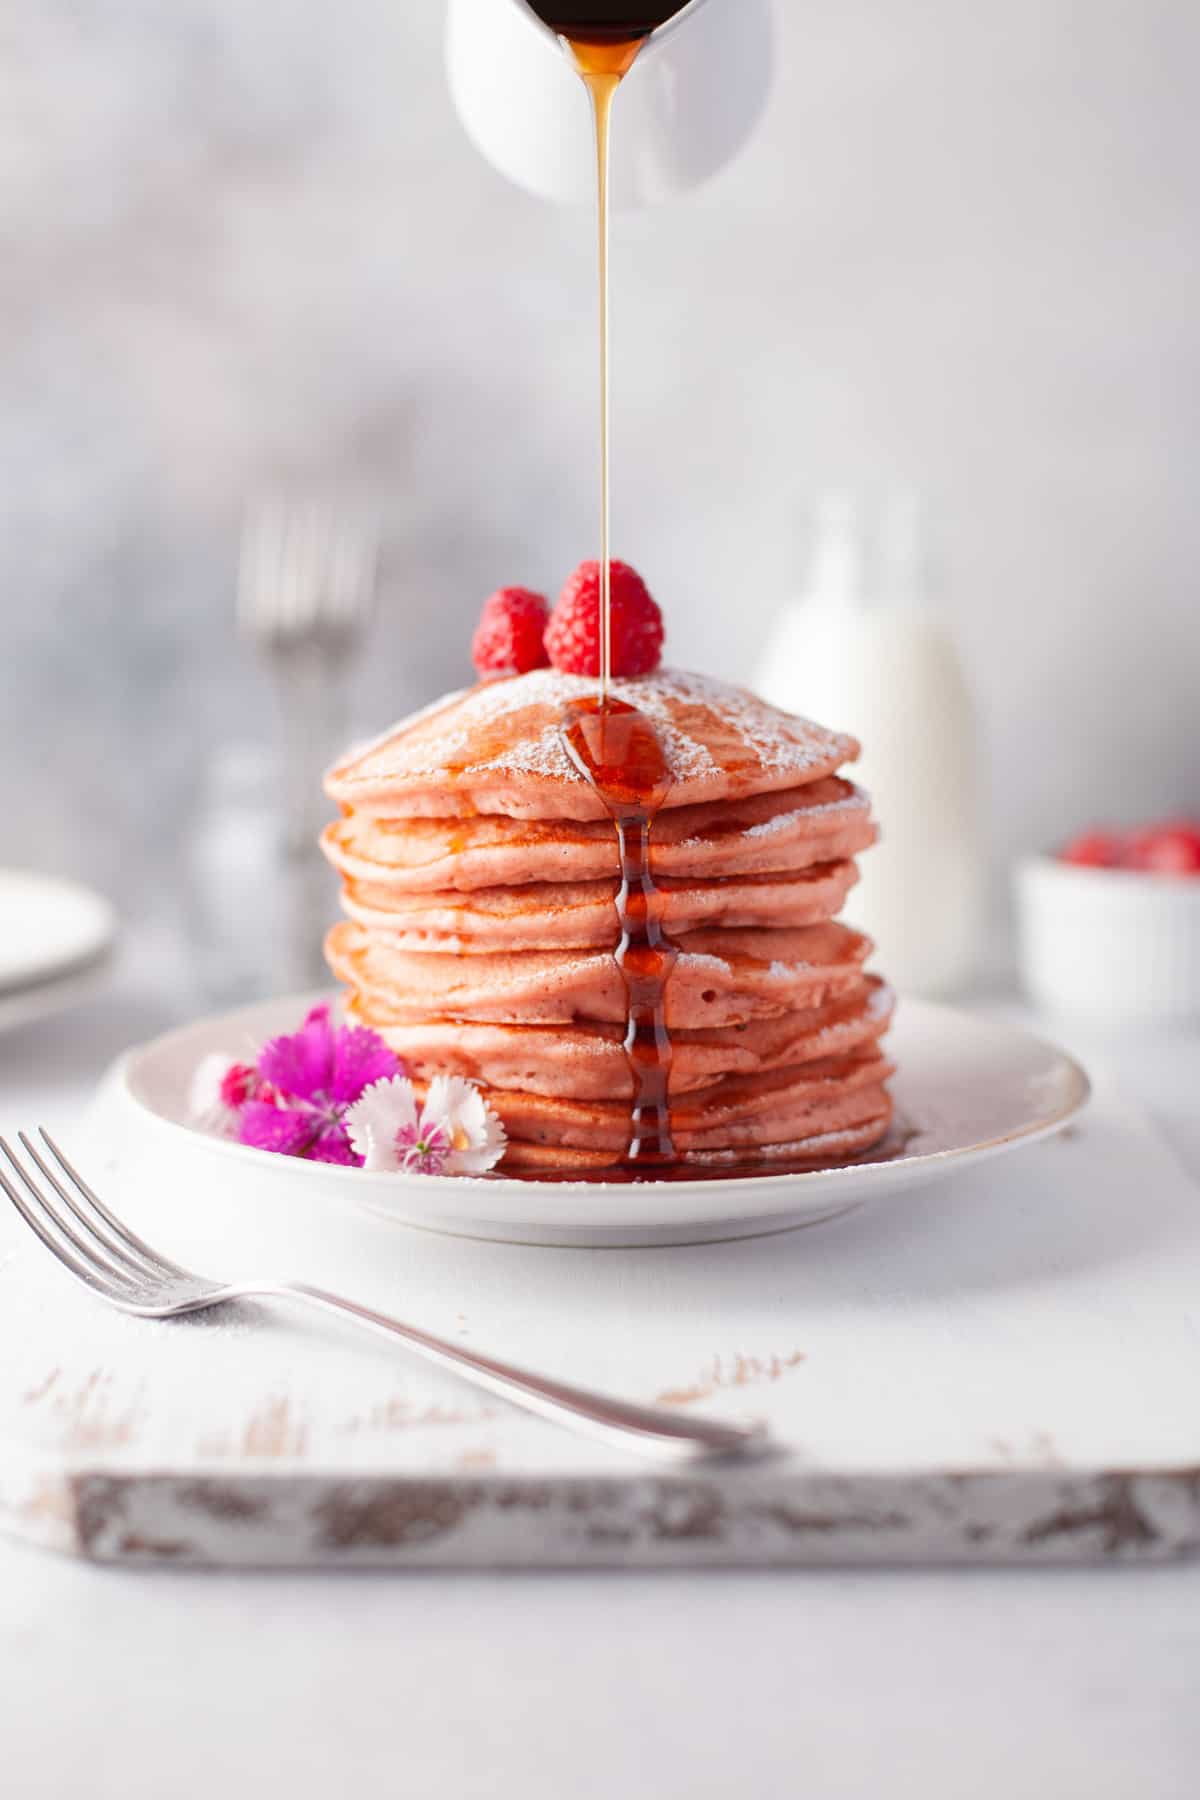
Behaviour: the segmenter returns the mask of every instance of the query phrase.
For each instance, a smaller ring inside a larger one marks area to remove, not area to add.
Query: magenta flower
[[[373,1083],[403,1073],[400,1061],[377,1034],[363,1027],[332,1027],[327,1003],[312,1008],[299,1031],[270,1040],[260,1051],[255,1066],[261,1085],[240,1108],[238,1135],[241,1142],[278,1153],[347,1166],[359,1166],[363,1158],[353,1149],[344,1123],[347,1111]]]
[[[456,1076],[437,1075],[428,1083],[422,1100],[400,1061],[376,1033],[364,1027],[332,1026],[328,1004],[313,1007],[298,1031],[273,1038],[248,1062],[214,1052],[202,1059],[193,1074],[189,1094],[189,1117],[199,1127],[263,1150],[314,1161],[413,1175],[481,1175],[495,1166],[506,1150],[506,1130],[475,1082]]]

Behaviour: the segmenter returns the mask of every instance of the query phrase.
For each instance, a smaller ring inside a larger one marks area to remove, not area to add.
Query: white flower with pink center
[[[188,1093],[189,1118],[201,1128],[224,1136],[237,1137],[242,1106],[265,1087],[253,1066],[233,1059],[220,1053],[213,1053],[204,1057],[194,1070]]]
[[[461,1077],[437,1076],[429,1085],[423,1105],[410,1079],[397,1076],[375,1082],[345,1114],[350,1143],[368,1171],[455,1175],[484,1173],[498,1162],[507,1144],[503,1125],[484,1100],[476,1084]]]

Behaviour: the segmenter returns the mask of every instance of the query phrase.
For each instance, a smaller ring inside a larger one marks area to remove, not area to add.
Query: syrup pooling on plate
[[[629,1141],[623,1163],[638,1169],[675,1160],[668,1095],[672,1053],[665,1015],[665,992],[678,952],[663,931],[664,897],[652,879],[650,829],[672,783],[661,741],[650,719],[627,702],[584,697],[564,708],[564,737],[569,756],[611,814],[619,841],[620,883],[615,899],[619,936],[616,956],[626,987],[628,1011],[624,1045],[633,1080]]]

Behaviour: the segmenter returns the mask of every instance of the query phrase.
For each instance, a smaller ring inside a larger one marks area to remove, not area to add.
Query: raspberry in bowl
[[[1017,867],[1016,892],[1023,982],[1032,999],[1047,1010],[1111,1025],[1178,1026],[1200,1023],[1200,819],[1176,817],[1133,828],[1089,827],[1052,854],[1029,857]]]

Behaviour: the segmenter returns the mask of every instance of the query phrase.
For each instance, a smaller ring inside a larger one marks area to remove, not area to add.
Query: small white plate
[[[54,983],[98,961],[112,945],[116,930],[113,911],[107,901],[87,888],[59,879],[22,871],[0,869],[0,996],[26,992],[47,983]]]
[[[115,959],[111,953],[103,953],[78,970],[27,987],[0,993],[0,1035],[15,1031],[80,1006],[100,994],[108,982]]]
[[[296,1028],[312,996],[270,1002],[183,1028],[132,1052],[118,1063],[103,1087],[96,1122],[101,1141],[114,1148],[113,1173],[136,1166],[161,1193],[203,1192],[214,1238],[272,1253],[276,1265],[292,1232],[343,1262],[357,1213],[364,1244],[379,1245],[378,1219],[455,1235],[514,1243],[606,1247],[696,1243],[756,1235],[828,1219],[857,1205],[945,1175],[1060,1129],[1084,1106],[1090,1088],[1084,1071],[1062,1051],[1014,1027],[915,1000],[902,1001],[887,1047],[896,1061],[897,1146],[891,1157],[821,1171],[616,1185],[592,1181],[557,1182],[374,1174],[286,1158],[201,1133],[187,1124],[187,1085],[197,1061],[208,1052],[241,1053],[275,1033]]]

